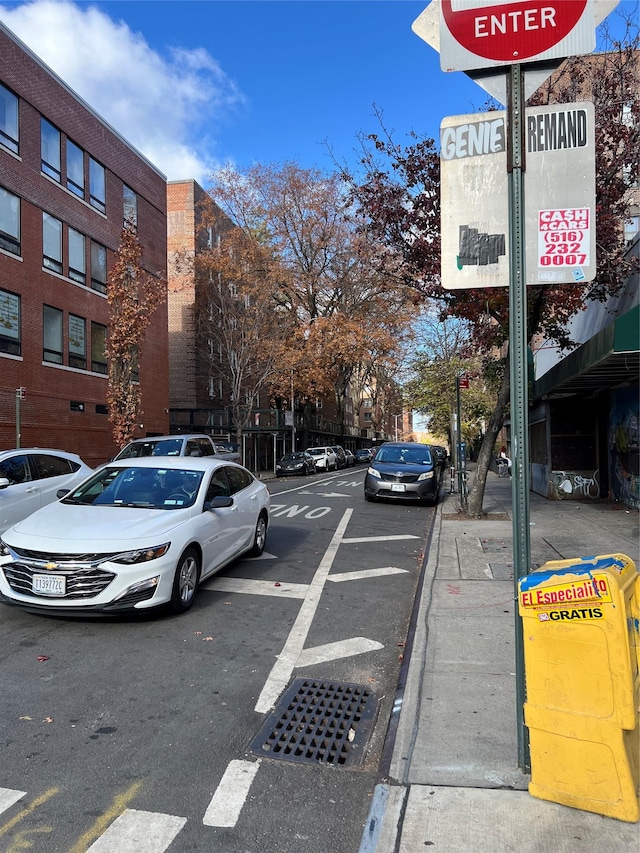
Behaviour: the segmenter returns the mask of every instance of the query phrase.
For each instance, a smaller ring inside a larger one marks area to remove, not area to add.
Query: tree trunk
[[[468,498],[468,508],[467,512],[470,517],[479,518],[482,514],[482,508],[487,475],[491,462],[497,437],[503,423],[505,410],[508,402],[510,393],[510,380],[508,364],[506,364],[504,373],[498,395],[496,407],[490,418],[478,455],[474,482]]]

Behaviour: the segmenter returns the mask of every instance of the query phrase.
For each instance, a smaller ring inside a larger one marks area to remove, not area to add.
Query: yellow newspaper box
[[[622,553],[550,562],[518,581],[519,612],[523,621],[526,699],[524,708],[526,724],[529,730],[531,755],[531,780],[528,791],[535,797],[630,822],[639,820],[640,741],[639,726],[640,698],[640,576],[632,560]]]

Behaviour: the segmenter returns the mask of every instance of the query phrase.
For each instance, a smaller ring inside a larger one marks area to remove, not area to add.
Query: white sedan
[[[200,581],[218,571],[241,555],[259,556],[265,547],[271,502],[266,486],[240,465],[213,457],[199,458],[144,458],[110,462],[63,496],[6,530],[0,539],[0,601],[33,611],[78,614],[94,612],[113,613],[129,610],[145,610],[167,603],[176,614],[187,610],[192,604]]]

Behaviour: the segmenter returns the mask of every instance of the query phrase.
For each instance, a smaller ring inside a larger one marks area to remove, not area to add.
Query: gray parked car
[[[374,459],[370,463],[364,480],[364,496],[367,501],[372,501],[378,498],[385,498],[397,500],[417,500],[435,504],[437,500],[441,474],[440,467],[436,462],[429,445],[420,443],[406,442],[389,442],[380,446]]]

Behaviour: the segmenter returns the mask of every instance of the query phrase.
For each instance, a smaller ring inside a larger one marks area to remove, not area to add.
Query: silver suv
[[[332,471],[337,469],[338,465],[336,453],[331,447],[313,447],[306,450],[314,459],[315,466],[317,471]]]

